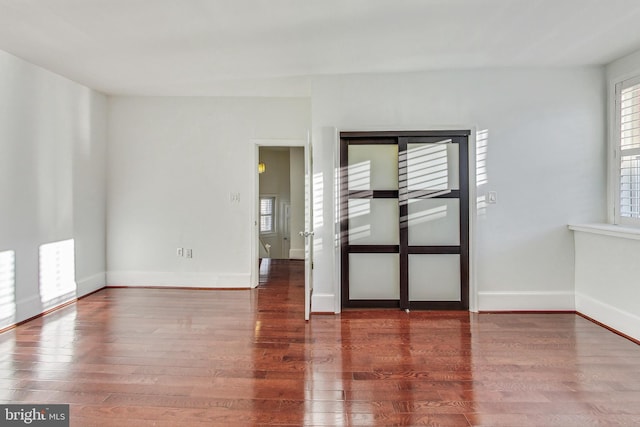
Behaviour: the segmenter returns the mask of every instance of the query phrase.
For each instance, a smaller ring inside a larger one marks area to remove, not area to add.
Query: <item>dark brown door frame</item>
[[[469,310],[469,149],[468,145],[470,130],[447,130],[445,131],[361,132],[340,132],[340,233],[341,255],[341,282],[342,304],[343,308],[372,307],[410,309]],[[448,138],[459,146],[459,189],[443,194],[434,194],[434,191],[407,191],[407,147],[409,143],[433,143],[441,141],[443,137]],[[458,246],[409,246],[408,241],[408,200],[423,198],[459,198],[460,241]],[[410,254],[458,254],[460,258],[461,301],[409,301],[408,288],[408,267]],[[399,253],[400,263],[400,300],[366,299],[352,300],[349,296],[349,257],[350,253]],[[399,200],[399,228],[400,238],[399,245],[349,245],[349,222],[348,203],[349,199],[377,199],[379,198],[393,198]],[[399,171],[399,190],[363,190],[349,191],[348,186],[348,145],[398,145]]]

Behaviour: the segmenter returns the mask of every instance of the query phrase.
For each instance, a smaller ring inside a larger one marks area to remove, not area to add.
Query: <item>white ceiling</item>
[[[479,67],[528,66],[566,66],[604,64],[640,48],[640,0],[0,0],[0,48],[15,55],[95,89],[114,94],[175,95],[207,94],[220,85],[258,79],[340,73],[402,71]]]

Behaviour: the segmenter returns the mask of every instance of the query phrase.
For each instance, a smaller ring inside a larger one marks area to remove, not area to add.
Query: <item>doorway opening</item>
[[[309,135],[306,140],[254,140],[255,179],[254,184],[254,230],[252,238],[252,287],[257,287],[260,282],[260,259],[277,260],[304,260],[304,318],[309,321],[311,310],[313,251],[313,225],[312,212],[313,189],[312,183],[313,169],[311,141]]]
[[[258,178],[258,210],[259,246],[259,259],[304,260],[304,237],[298,234],[304,227],[304,147],[259,147],[259,163],[261,167]]]

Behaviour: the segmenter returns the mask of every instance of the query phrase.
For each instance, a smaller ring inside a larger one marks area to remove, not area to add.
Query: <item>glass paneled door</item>
[[[469,221],[468,148],[469,131],[408,131],[404,132],[342,132],[340,152],[341,172],[340,183],[341,273],[343,307],[386,307],[436,309],[468,309]]]

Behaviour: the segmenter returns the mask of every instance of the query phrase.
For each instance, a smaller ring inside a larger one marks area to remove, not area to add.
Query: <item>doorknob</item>
[[[314,234],[314,232],[312,231],[300,231],[299,234],[300,236],[305,237],[313,236]]]

